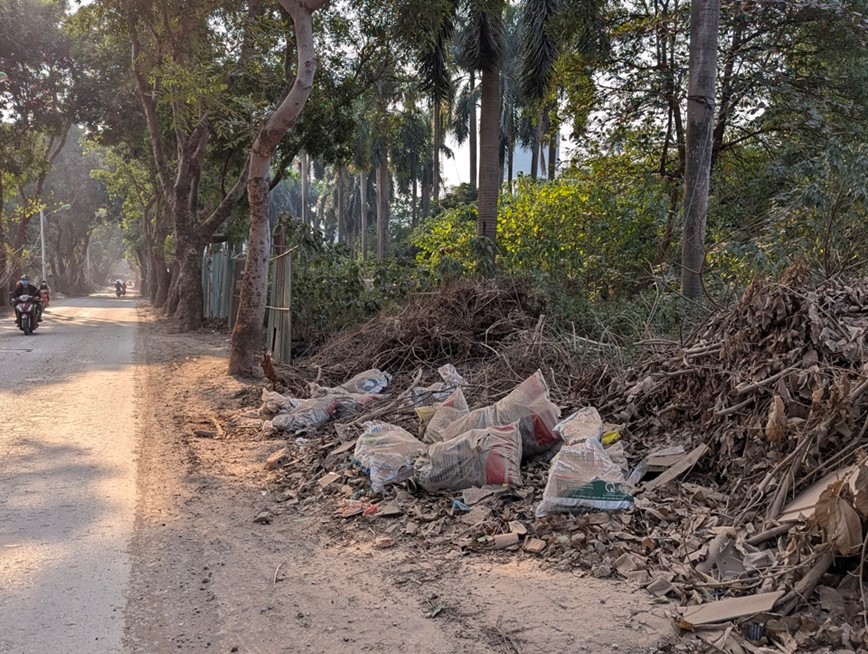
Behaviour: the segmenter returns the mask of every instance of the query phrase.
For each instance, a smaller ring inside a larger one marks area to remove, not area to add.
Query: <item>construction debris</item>
[[[643,585],[656,600],[684,607],[677,621],[698,650],[709,645],[723,651],[809,651],[818,647],[868,649],[862,593],[868,508],[868,282],[808,284],[805,268],[796,266],[778,283],[755,281],[735,306],[714,316],[683,342],[646,342],[633,365],[622,372],[605,363],[580,373],[566,349],[544,334],[543,321],[523,287],[464,282],[411,303],[400,315],[380,318],[327,344],[306,368],[337,383],[374,364],[394,375],[391,394],[331,415],[305,433],[309,440],[286,440],[286,461],[271,474],[292,494],[293,512],[340,516],[342,530],[358,524],[355,537],[388,538],[399,544],[461,554],[497,550],[500,556],[538,557],[545,564]],[[402,481],[380,487],[351,461],[367,421],[375,420],[425,436],[410,480],[405,463],[400,466]],[[452,442],[479,426],[475,413],[485,428],[508,428],[514,420],[521,437],[494,460],[512,465],[495,479],[479,472],[480,439]],[[548,491],[561,466],[579,452],[592,453],[604,462],[571,490]],[[618,506],[575,503],[556,516],[538,512],[547,500],[580,499],[595,483],[606,492],[617,488]],[[433,463],[433,448],[467,450],[472,474]],[[263,418],[292,413],[302,404],[263,394]],[[501,403],[529,376],[543,393],[528,393],[507,412]],[[467,383],[452,385],[434,378],[435,367],[452,362]],[[558,406],[581,409],[557,424]],[[330,473],[339,476],[323,490],[316,481]]]

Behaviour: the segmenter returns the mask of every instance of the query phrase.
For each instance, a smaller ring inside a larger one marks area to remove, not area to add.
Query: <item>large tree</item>
[[[72,54],[74,42],[64,27],[67,3],[60,0],[22,0],[0,4],[0,69],[8,76],[0,86],[0,214],[0,288],[9,281],[26,244],[31,221],[43,204],[44,184],[53,164],[63,148],[70,127],[78,115],[76,88],[78,77]],[[14,210],[7,201],[11,190],[18,196]]]
[[[264,342],[264,315],[267,298],[268,276],[268,261],[270,253],[270,236],[267,209],[271,161],[279,142],[298,119],[310,94],[317,66],[317,61],[313,32],[313,13],[329,5],[329,0],[279,0],[281,6],[291,17],[294,28],[296,59],[295,77],[279,105],[273,110],[259,130],[250,152],[250,170],[247,188],[250,211],[250,231],[248,239],[248,250],[237,318],[232,336],[229,370],[230,374],[249,374],[254,371],[256,355]]]
[[[700,296],[702,283],[701,276],[705,258],[705,240],[715,112],[715,82],[717,67],[718,30],[720,9],[720,0],[691,0],[689,83],[687,113],[685,182],[681,287],[683,295],[691,299]]]

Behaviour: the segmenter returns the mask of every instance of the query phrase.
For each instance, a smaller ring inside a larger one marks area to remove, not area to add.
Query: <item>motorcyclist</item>
[[[119,279],[118,278],[115,282],[115,288],[118,295],[123,295],[125,290],[123,282]]]
[[[38,289],[40,297],[43,297],[42,293],[45,292],[45,296],[44,297],[46,301],[50,300],[51,289],[48,283],[45,279],[42,279],[38,285]]]
[[[16,284],[15,289],[10,295],[12,304],[15,309],[16,317],[16,325],[20,325],[20,314],[17,305],[18,298],[25,295],[33,297],[36,304],[37,322],[41,322],[42,318],[41,303],[39,297],[39,292],[35,285],[31,284],[28,276],[25,273]]]

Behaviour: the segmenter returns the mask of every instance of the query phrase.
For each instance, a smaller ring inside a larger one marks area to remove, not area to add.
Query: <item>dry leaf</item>
[[[847,556],[854,554],[861,548],[862,540],[862,527],[859,515],[843,496],[847,486],[846,480],[842,480],[831,485],[822,493],[817,503],[815,513],[817,522],[822,528],[829,543],[841,554]]]
[[[859,513],[864,517],[868,517],[868,461],[861,464],[855,477],[854,486],[855,493],[854,502],[854,506]]]
[[[780,396],[776,394],[773,398],[769,415],[765,430],[766,439],[770,442],[777,442],[783,439],[786,433],[787,421],[786,410],[784,402]]]

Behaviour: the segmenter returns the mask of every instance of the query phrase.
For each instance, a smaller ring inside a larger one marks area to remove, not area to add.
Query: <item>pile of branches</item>
[[[431,369],[448,362],[460,367],[495,354],[501,343],[519,333],[535,329],[542,311],[542,301],[533,294],[529,281],[513,278],[495,280],[460,279],[445,284],[435,292],[415,294],[398,313],[383,312],[365,324],[349,329],[334,337],[305,362],[321,368],[337,380],[344,380],[359,372],[374,367],[396,374],[421,367]]]
[[[730,495],[728,513],[750,520],[760,510],[768,520],[777,518],[787,498],[826,473],[849,462],[864,445],[868,420],[868,284],[865,280],[850,283],[828,282],[813,288],[807,284],[807,268],[796,265],[779,282],[755,281],[733,308],[714,317],[684,345],[661,346],[621,374],[601,385],[598,377],[582,394],[609,419],[623,423],[637,449],[653,449],[669,444],[695,445],[701,442],[712,448],[704,466],[717,487]]]

